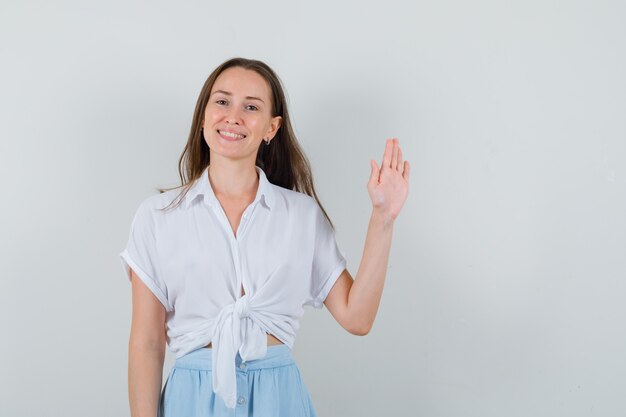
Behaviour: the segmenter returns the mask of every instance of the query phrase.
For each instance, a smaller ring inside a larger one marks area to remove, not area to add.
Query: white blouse
[[[269,182],[263,170],[257,166],[259,184],[254,201],[245,209],[235,236],[225,214],[210,185],[207,167],[177,207],[171,211],[158,211],[175,199],[181,189],[172,190],[146,198],[139,206],[132,221],[127,247],[119,254],[125,274],[130,281],[130,267],[166,309],[166,342],[177,358],[212,342],[213,391],[222,397],[228,407],[235,408],[236,392],[235,358],[238,351],[243,361],[264,358],[267,348],[267,332],[272,334],[292,349],[305,304],[321,309],[326,296],[346,266],[346,260],[336,243],[334,232],[314,198],[306,194],[280,187]],[[241,296],[242,284],[246,295]]]

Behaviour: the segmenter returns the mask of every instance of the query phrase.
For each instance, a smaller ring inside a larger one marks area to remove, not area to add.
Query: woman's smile
[[[217,131],[221,138],[228,141],[238,141],[244,139],[245,137],[244,135],[240,135],[238,134],[225,131],[221,131],[219,130]]]

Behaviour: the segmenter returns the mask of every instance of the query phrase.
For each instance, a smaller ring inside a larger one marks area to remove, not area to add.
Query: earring
[[[270,144],[270,140],[268,137],[266,140],[265,138],[266,145],[269,145]]]

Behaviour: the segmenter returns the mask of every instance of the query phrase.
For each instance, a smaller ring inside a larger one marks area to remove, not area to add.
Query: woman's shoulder
[[[287,208],[291,209],[306,210],[304,211],[315,210],[316,205],[318,207],[317,201],[311,196],[305,193],[298,191],[285,188],[279,186],[273,185],[275,191],[275,195],[284,203]]]
[[[152,214],[154,215],[158,213],[163,212],[165,208],[175,201],[181,192],[181,188],[176,188],[174,189],[168,190],[161,193],[152,194],[144,198],[140,202],[136,210],[145,214]]]

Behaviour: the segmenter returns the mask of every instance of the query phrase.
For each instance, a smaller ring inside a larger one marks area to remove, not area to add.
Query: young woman
[[[189,138],[178,165],[182,185],[146,198],[139,206],[133,219],[127,246],[120,255],[126,273],[132,284],[132,320],[129,344],[128,383],[132,417],[257,416],[296,417],[317,415],[311,399],[291,354],[304,305],[327,309],[342,327],[354,335],[367,335],[373,324],[382,294],[394,223],[408,194],[409,164],[403,160],[397,139],[387,139],[381,166],[371,159],[371,174],[367,187],[373,205],[362,260],[354,280],[346,268],[346,261],[336,243],[333,227],[315,192],[310,167],[292,129],[280,80],[271,68],[257,60],[234,58],[223,63],[208,77],[197,101]],[[161,392],[165,343],[177,357]]]

